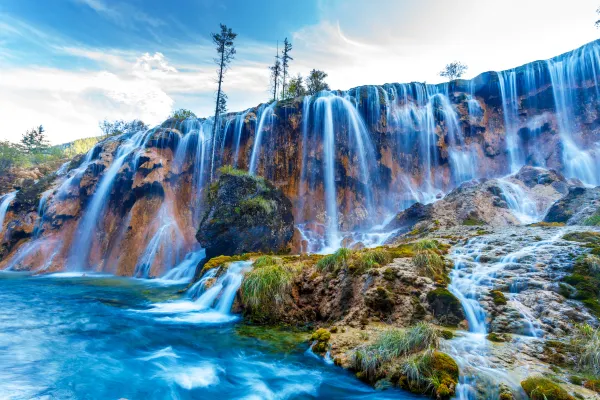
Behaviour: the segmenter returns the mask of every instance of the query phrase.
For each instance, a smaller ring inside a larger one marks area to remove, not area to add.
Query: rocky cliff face
[[[213,121],[204,119],[170,120],[152,130],[109,138],[48,180],[46,187],[33,189],[36,206],[21,207],[19,201],[8,201],[3,223],[0,268],[52,271],[64,269],[91,270],[146,277],[161,276],[184,261],[186,255],[200,250],[194,236],[204,210],[205,192],[221,166],[230,165],[270,179],[290,199],[304,247],[312,251],[357,242],[374,243],[386,237],[376,229],[394,214],[417,201],[428,203],[471,179],[493,178],[517,171],[523,164],[554,169],[566,176],[591,184],[599,184],[600,100],[600,44],[596,41],[570,53],[503,72],[487,72],[470,81],[462,80],[434,86],[417,83],[361,87],[344,92],[330,92],[261,106],[220,118],[216,136],[211,136]]]

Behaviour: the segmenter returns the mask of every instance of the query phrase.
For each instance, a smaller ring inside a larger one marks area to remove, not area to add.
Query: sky
[[[305,75],[313,68],[327,71],[330,88],[345,90],[359,85],[414,81],[436,83],[443,80],[438,74],[445,64],[458,59],[469,66],[465,79],[487,71],[509,69],[531,61],[549,58],[573,49],[600,37],[600,31],[594,27],[600,1],[587,0],[349,0],[50,0],[0,0],[0,140],[18,141],[27,129],[43,124],[52,144],[64,143],[79,138],[100,135],[99,120],[140,119],[151,125],[160,124],[174,109],[185,108],[194,111],[199,117],[210,116],[214,109],[216,65],[212,62],[216,52],[209,36],[223,23],[236,31],[236,57],[226,75],[223,88],[228,96],[228,110],[240,111],[269,100],[269,65],[273,62],[277,47],[286,37],[293,43],[291,73]]]

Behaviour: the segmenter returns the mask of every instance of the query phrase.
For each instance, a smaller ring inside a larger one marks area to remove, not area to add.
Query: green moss
[[[500,334],[493,332],[491,332],[485,337],[490,341],[499,343],[508,341],[511,339],[505,334]]]
[[[541,221],[543,222],[539,222],[531,224],[528,226],[537,227],[562,227],[566,225],[564,222],[545,222]]]
[[[427,300],[431,303],[438,301],[440,301],[442,304],[456,306],[460,306],[460,302],[448,289],[444,288],[437,288],[427,293]]]
[[[501,291],[497,290],[494,290],[489,293],[492,297],[494,304],[499,305],[506,305],[507,301],[505,295]]]
[[[212,258],[204,264],[201,274],[203,275],[206,272],[212,269],[219,267],[227,267],[228,263],[239,261],[246,261],[251,258],[252,254],[241,254],[243,255],[227,256],[218,256]]]
[[[447,284],[449,281],[446,271],[446,265],[444,259],[439,254],[432,250],[421,250],[416,253],[412,260],[413,264],[417,269],[418,273],[423,276],[426,276],[441,284]]]
[[[408,359],[402,364],[401,373],[399,380],[399,386],[414,393],[423,394],[431,394],[440,399],[448,399],[455,394],[455,388],[458,382],[459,370],[457,363],[447,354],[436,351],[432,352],[428,351]]]
[[[334,253],[326,256],[317,262],[316,267],[319,271],[336,272],[341,269],[346,268],[351,254],[350,250],[345,248],[341,248]]]
[[[467,218],[462,221],[462,225],[467,226],[478,226],[485,225],[485,222],[479,219],[470,217],[468,218]]]
[[[585,231],[581,232],[571,232],[564,235],[562,239],[569,241],[573,241],[583,243],[597,244],[600,245],[600,233],[595,232],[591,231]]]
[[[328,343],[331,337],[331,333],[327,329],[319,328],[312,334],[310,340],[313,341],[312,348],[313,352],[318,353],[326,353],[329,347]]]
[[[557,384],[543,377],[530,377],[520,383],[522,387],[531,400],[575,400],[572,396]]]
[[[562,283],[560,292],[564,297],[580,300],[595,316],[600,317],[600,303],[599,299],[600,291],[600,261],[596,255],[587,255],[578,258],[575,263],[571,274],[564,277]],[[564,286],[565,283],[571,286]]]
[[[455,336],[453,331],[445,329],[441,330],[440,331],[440,335],[443,339],[450,340],[454,338]]]
[[[313,340],[326,342],[330,340],[331,336],[331,334],[328,330],[323,328],[319,328],[312,334],[310,339]]]

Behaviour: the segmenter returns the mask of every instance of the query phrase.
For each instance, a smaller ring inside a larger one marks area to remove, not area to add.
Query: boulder
[[[252,176],[245,172],[229,168],[223,168],[219,178],[211,186],[207,196],[206,211],[201,221],[196,237],[206,251],[206,259],[220,255],[232,255],[253,252],[277,252],[286,250],[294,234],[294,221],[292,211],[292,203],[281,191],[262,177]]]
[[[582,224],[593,225],[594,216],[598,216],[600,222],[600,187],[593,188],[579,187],[571,187],[566,195],[554,203],[550,208],[546,214],[544,221],[550,223],[564,223],[568,225],[577,225]]]

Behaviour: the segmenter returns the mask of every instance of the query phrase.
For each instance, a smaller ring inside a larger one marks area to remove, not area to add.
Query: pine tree
[[[281,78],[281,68],[282,68],[278,49],[277,45],[277,50],[275,58],[275,63],[269,68],[271,72],[271,87],[273,90],[273,100],[276,101],[277,99],[277,92],[278,84]]]
[[[289,61],[293,61],[293,58],[289,55],[292,49],[292,45],[286,37],[284,41],[284,46],[282,52],[282,98],[288,98],[287,88],[286,86],[289,69]]]
[[[49,146],[45,133],[45,131],[42,125],[41,125],[36,128],[29,130],[25,133],[23,135],[20,143],[25,153],[32,154],[38,154],[43,152],[47,150]]]
[[[218,67],[217,72],[217,80],[218,86],[215,107],[215,112],[212,133],[213,146],[212,147],[213,155],[211,163],[211,172],[210,177],[212,182],[214,167],[214,151],[216,144],[216,133],[219,117],[226,103],[226,97],[222,99],[224,95],[222,91],[222,85],[225,74],[229,67],[229,65],[234,58],[236,51],[234,45],[234,41],[237,36],[233,31],[224,24],[220,24],[221,32],[211,34],[214,45],[215,43],[218,56],[214,60]]]
[[[307,79],[306,85],[308,94],[312,95],[316,94],[321,91],[326,90],[330,90],[329,85],[325,82],[325,78],[329,75],[323,71],[312,69]]]

